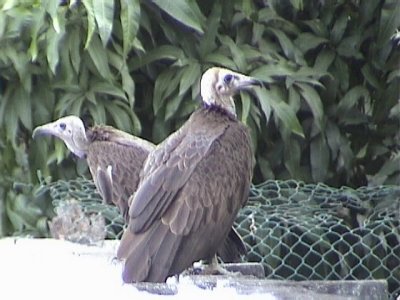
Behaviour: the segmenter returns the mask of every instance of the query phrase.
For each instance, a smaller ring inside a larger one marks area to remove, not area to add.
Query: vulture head
[[[85,156],[87,151],[88,144],[88,140],[86,134],[85,128],[83,122],[79,117],[75,116],[67,116],[56,120],[56,121],[39,126],[34,129],[32,137],[34,138],[41,135],[51,135],[56,137],[60,139],[65,143],[69,150],[79,157],[81,158]]]
[[[236,112],[233,97],[235,94],[241,90],[249,88],[256,85],[261,86],[261,82],[254,78],[223,68],[214,67],[207,70],[203,75],[201,79],[201,97],[205,105],[210,106],[216,106],[226,110],[235,116],[236,116]]]

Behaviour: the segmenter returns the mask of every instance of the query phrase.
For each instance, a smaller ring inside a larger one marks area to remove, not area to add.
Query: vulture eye
[[[227,85],[228,84],[232,81],[233,77],[233,75],[229,74],[227,74],[226,76],[225,74],[224,81]]]
[[[66,128],[66,124],[64,123],[60,123],[59,126],[61,129],[61,130],[65,130]]]

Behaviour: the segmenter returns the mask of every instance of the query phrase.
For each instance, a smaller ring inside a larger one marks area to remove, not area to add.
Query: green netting
[[[260,262],[264,265],[267,278],[297,280],[329,280],[386,279],[389,285],[389,289],[393,296],[400,293],[400,187],[365,187],[355,190],[348,188],[337,189],[321,184],[317,185],[294,181],[268,181],[253,188],[247,206],[241,210],[236,221],[236,227],[250,249],[245,260]]]
[[[120,214],[117,207],[109,205],[103,203],[101,197],[97,191],[93,181],[81,178],[75,180],[65,181],[60,181],[48,183],[43,182],[39,192],[49,191],[55,208],[56,215],[49,224],[50,230],[53,237],[61,237],[70,241],[86,243],[95,243],[102,240],[106,237],[110,239],[120,238],[122,234],[125,224],[124,220]]]
[[[305,280],[331,280],[384,279],[388,281],[390,294],[394,297],[400,294],[400,187],[391,186],[375,187],[364,187],[356,190],[348,188],[337,189],[321,184],[310,184],[291,180],[289,181],[268,181],[252,188],[247,206],[239,212],[235,225],[247,245],[249,251],[244,260],[263,263],[266,277],[272,279]],[[48,184],[55,206],[76,204],[79,199],[81,210],[87,217],[93,214],[104,216],[105,226],[92,225],[105,229],[108,238],[119,238],[124,225],[123,220],[115,207],[102,204],[100,196],[96,193],[94,184],[88,180],[82,178],[68,182],[60,181]],[[72,235],[74,240],[92,241],[101,236],[87,237],[90,231],[86,230],[83,238],[77,238],[76,234]],[[67,211],[65,208],[58,212],[64,219]],[[79,219],[85,218],[79,213],[75,212]],[[94,221],[89,224],[98,224]]]

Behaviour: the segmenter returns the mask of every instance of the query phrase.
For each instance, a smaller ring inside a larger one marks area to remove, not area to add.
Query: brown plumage
[[[99,125],[85,130],[83,122],[79,117],[73,116],[67,116],[50,123],[38,127],[33,131],[33,136],[44,135],[52,135],[62,139],[69,149],[76,155],[86,159],[95,184],[104,201],[109,204],[114,203],[119,209],[126,220],[129,207],[128,200],[130,195],[135,192],[139,181],[139,175],[144,162],[148,155],[155,147],[155,145],[145,140],[128,134],[122,131],[109,126]]]
[[[249,131],[246,126],[237,120],[232,96],[237,91],[259,83],[254,79],[226,69],[212,68],[203,75],[201,83],[201,93],[204,105],[194,113],[184,125],[153,150],[145,163],[141,180],[131,203],[129,214],[129,225],[122,238],[118,251],[118,257],[125,260],[123,278],[125,282],[164,282],[168,276],[180,273],[200,259],[211,259],[227,237],[239,209],[247,201],[254,162]]]
[[[128,221],[129,197],[135,192],[138,185],[140,173],[144,162],[151,151],[155,149],[155,145],[145,140],[131,135],[110,126],[101,125],[97,125],[91,128],[85,129],[83,122],[78,116],[67,116],[50,123],[37,127],[33,133],[33,137],[44,135],[52,135],[60,138],[73,153],[79,157],[86,158],[91,174],[96,186],[104,201],[109,204],[114,203],[119,209],[125,220]],[[247,252],[243,242],[233,227],[231,233],[219,250],[218,254],[224,262],[237,262]]]

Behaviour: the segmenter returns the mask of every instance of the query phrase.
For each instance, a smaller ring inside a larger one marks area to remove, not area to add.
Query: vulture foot
[[[197,266],[194,266],[186,271],[185,270],[185,274],[192,275],[221,275],[233,277],[234,276],[239,276],[242,274],[239,272],[233,272],[226,269],[222,265],[218,263],[218,259],[215,255],[209,264],[204,264],[204,261],[200,262]]]

